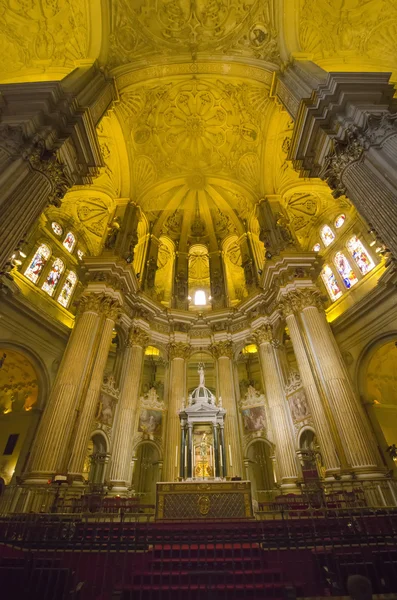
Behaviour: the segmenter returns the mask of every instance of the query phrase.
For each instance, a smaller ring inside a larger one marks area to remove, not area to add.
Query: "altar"
[[[228,473],[228,465],[232,468],[232,456],[230,444],[234,441],[225,439],[224,422],[227,416],[220,397],[216,399],[215,395],[205,384],[204,364],[200,364],[198,369],[199,385],[189,394],[187,406],[182,398],[179,412],[180,426],[180,443],[176,446],[175,469],[179,472],[178,481],[157,483],[156,492],[156,520],[211,519],[231,519],[252,518],[251,485],[250,481],[233,480]]]
[[[223,520],[253,518],[251,495],[251,485],[249,481],[182,481],[180,482],[163,482],[157,483],[156,496],[156,520],[189,520],[212,519]]]

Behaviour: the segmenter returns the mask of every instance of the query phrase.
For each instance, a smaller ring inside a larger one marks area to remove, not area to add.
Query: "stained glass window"
[[[61,236],[63,234],[63,230],[62,226],[58,223],[56,222],[52,222],[51,227],[52,225],[52,229],[57,236]]]
[[[64,247],[70,252],[72,252],[74,248],[76,241],[76,239],[73,233],[72,232],[68,232],[63,242]]]
[[[321,230],[321,237],[325,246],[329,246],[334,240],[335,239],[335,235],[332,230],[328,225],[324,225],[322,229]]]
[[[321,250],[321,246],[320,243],[316,243],[313,247],[313,252],[319,252]]]
[[[68,307],[72,293],[77,282],[77,278],[76,274],[71,270],[68,274],[64,284],[60,293],[57,300],[60,304],[66,308]]]
[[[339,252],[335,255],[334,262],[343,280],[345,287],[348,289],[358,282],[358,280],[354,272],[351,267],[349,262],[346,257],[342,252]]]
[[[48,274],[47,278],[42,286],[42,289],[51,296],[52,296],[58,283],[62,273],[64,269],[64,264],[58,257],[53,263],[50,271]]]
[[[345,214],[340,214],[336,219],[334,223],[335,228],[339,229],[338,228],[342,227],[345,222],[346,216]]]
[[[361,242],[357,237],[358,236],[353,236],[347,243],[347,247],[348,249],[363,275],[367,274],[375,265],[374,261],[371,258]]]
[[[34,283],[36,283],[42,271],[42,270],[51,254],[50,249],[44,243],[38,249],[35,254],[30,264],[26,270],[24,274],[26,277]]]
[[[77,252],[78,257],[81,261],[84,255],[83,251],[79,249],[78,248]]]
[[[342,294],[335,276],[331,268],[327,265],[325,265],[322,271],[321,276],[323,280],[331,299],[334,301],[339,298]]]

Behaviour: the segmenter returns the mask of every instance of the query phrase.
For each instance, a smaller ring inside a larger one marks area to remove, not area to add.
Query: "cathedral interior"
[[[219,527],[219,539],[239,521],[250,533],[251,552],[260,554],[255,533],[283,515],[312,523],[312,507],[326,528],[335,516],[358,535],[375,514],[380,546],[385,531],[397,532],[397,134],[397,0],[5,0],[0,3],[0,322],[0,581],[10,582],[5,546],[21,553],[38,528],[37,516],[55,523],[107,522],[105,515],[143,527],[194,520]],[[383,555],[347,562],[325,550],[317,556],[312,589],[298,588],[301,596],[344,595],[345,575],[368,575],[377,594],[397,591],[397,537],[392,537],[386,562]],[[115,582],[54,590],[52,575],[39,576],[46,586],[46,597],[32,567],[39,598],[133,599],[143,579],[115,592]],[[170,580],[150,583],[151,598],[168,598],[169,590],[183,590],[179,573],[179,589]],[[239,595],[234,585],[232,598],[263,598],[255,585]],[[8,525],[17,522],[28,528],[26,538]],[[309,568],[302,553],[296,564]],[[379,566],[368,574],[369,563]]]

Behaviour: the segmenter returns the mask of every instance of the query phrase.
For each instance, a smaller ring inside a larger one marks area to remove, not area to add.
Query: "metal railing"
[[[360,507],[327,510],[324,506],[320,512],[310,508],[304,511],[268,510],[264,520],[237,520],[226,522],[176,522],[158,523],[133,519],[126,521],[114,514],[16,514],[0,519],[0,585],[5,598],[37,600],[88,600],[171,599],[195,600],[199,598],[257,599],[264,598],[278,600],[289,590],[302,597],[346,594],[347,575],[359,573],[371,578],[374,594],[397,593],[397,509]]]

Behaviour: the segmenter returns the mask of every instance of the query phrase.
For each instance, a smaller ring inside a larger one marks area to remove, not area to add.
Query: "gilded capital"
[[[315,307],[320,310],[323,310],[323,306],[321,298],[321,294],[319,290],[310,288],[304,288],[302,289],[294,290],[285,295],[280,303],[279,307],[284,316],[286,317],[292,314],[300,312],[304,309],[310,307]]]
[[[97,294],[92,293],[88,293],[81,297],[78,302],[78,307],[77,314],[81,314],[87,312],[93,312],[99,314],[101,309],[100,310],[101,301],[102,297]]]
[[[210,350],[214,356],[218,359],[224,357],[233,358],[233,345],[231,341],[221,341],[215,343],[210,346]]]
[[[120,315],[121,307],[118,299],[112,298],[104,294],[88,293],[81,297],[78,304],[78,313],[81,314],[85,312],[92,312],[103,315],[110,319],[116,321]]]
[[[149,340],[149,336],[144,330],[137,327],[132,327],[129,332],[128,337],[126,344],[127,347],[136,346],[140,346],[143,348],[148,345]]]
[[[255,341],[255,342],[259,347],[261,344],[268,343],[272,343],[273,339],[273,333],[272,328],[269,324],[265,324],[256,329],[253,333],[253,337]]]
[[[192,349],[190,345],[182,342],[173,342],[168,345],[169,358],[172,360],[176,358],[181,358],[185,359],[189,358]]]
[[[46,149],[44,140],[39,140],[33,147],[25,151],[25,157],[29,162],[32,169],[41,173],[48,179],[52,186],[52,190],[48,197],[48,202],[53,205],[59,207],[62,199],[72,184],[67,174],[65,165],[59,161],[55,152],[50,152]]]
[[[105,317],[114,321],[117,321],[120,315],[121,309],[120,302],[116,299],[112,298],[108,296],[103,296],[100,302],[100,311]]]

